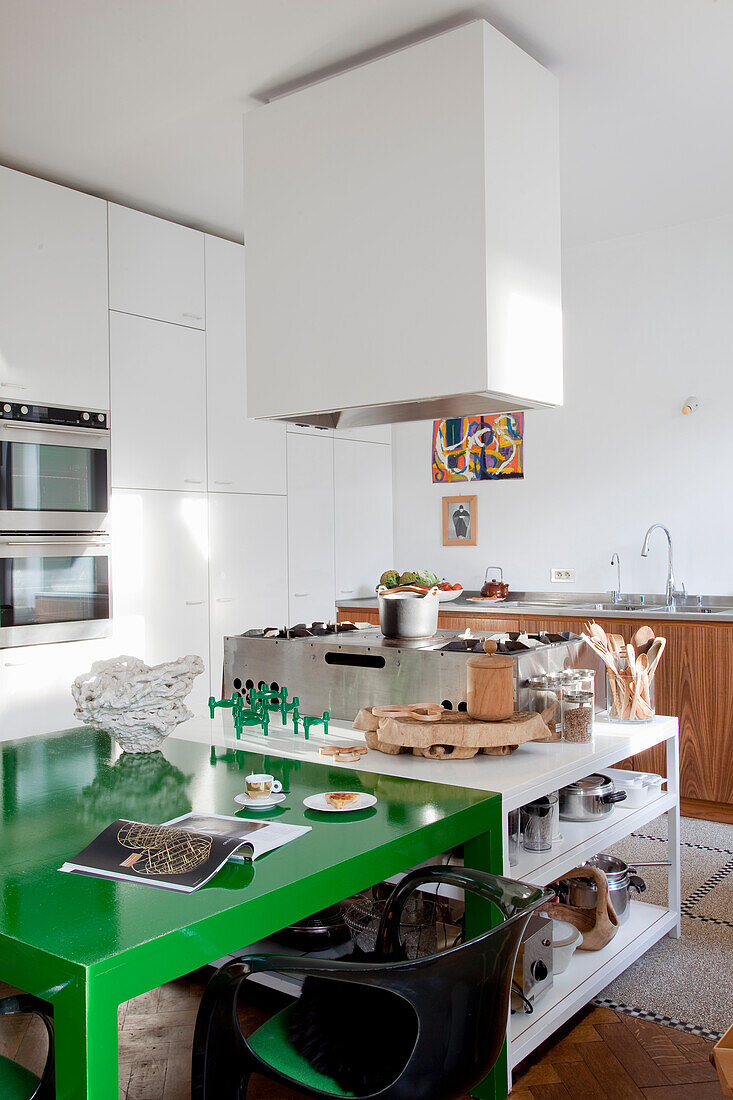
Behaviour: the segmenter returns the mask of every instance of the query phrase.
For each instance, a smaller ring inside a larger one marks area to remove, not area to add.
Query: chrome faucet
[[[675,582],[673,570],[673,554],[672,539],[669,531],[664,525],[656,523],[650,526],[645,535],[643,545],[641,551],[641,556],[646,557],[649,552],[649,543],[651,532],[655,529],[659,529],[663,531],[666,536],[668,544],[668,569],[666,585],[666,601],[668,606],[674,606],[677,598],[686,596],[686,591],[684,583],[679,591],[675,587]]]
[[[614,552],[609,565],[617,567],[617,589],[610,592],[611,600],[614,603],[619,602],[621,597],[621,570],[620,559],[618,553]]]

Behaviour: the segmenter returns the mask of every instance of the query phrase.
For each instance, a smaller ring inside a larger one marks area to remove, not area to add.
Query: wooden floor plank
[[[606,1046],[610,1049],[629,1075],[633,1082],[639,1087],[662,1085],[668,1084],[671,1080],[637,1040],[631,1029],[622,1020],[615,1023],[598,1025],[596,1030]]]
[[[573,1063],[567,1062],[561,1064],[555,1063],[557,1071],[569,1095],[572,1100],[607,1100],[607,1093],[584,1062]]]
[[[606,1044],[602,1042],[598,1044],[589,1044],[578,1046],[582,1057],[597,1080],[601,1080],[605,1090],[613,1096],[615,1100],[643,1100],[643,1095],[633,1079]],[[604,1024],[598,1027],[599,1034]]]

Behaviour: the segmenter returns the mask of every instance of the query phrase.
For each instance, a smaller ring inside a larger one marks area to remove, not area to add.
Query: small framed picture
[[[477,546],[477,495],[470,496],[443,496],[443,546]]]

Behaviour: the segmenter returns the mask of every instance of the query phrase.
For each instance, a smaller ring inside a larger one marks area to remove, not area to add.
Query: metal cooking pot
[[[606,775],[594,773],[560,789],[560,819],[575,821],[593,820],[612,812],[614,804],[625,800],[627,796],[625,791],[615,791],[613,780]]]
[[[620,923],[628,919],[630,894],[631,888],[641,894],[646,888],[646,883],[635,873],[635,868],[631,867],[621,860],[608,854],[599,854],[586,861],[587,865],[592,865],[605,873],[609,886],[609,896]],[[596,905],[597,890],[595,882],[591,879],[559,880],[558,891],[563,901],[575,907],[587,909],[595,909]]]
[[[378,591],[380,630],[386,638],[410,640],[417,640],[433,637],[437,630],[439,602],[437,585],[427,591],[413,586],[403,586],[389,590],[381,585]]]

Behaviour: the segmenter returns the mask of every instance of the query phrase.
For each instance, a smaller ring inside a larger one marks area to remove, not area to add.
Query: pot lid
[[[610,777],[599,773],[593,773],[574,782],[567,785],[565,789],[571,791],[578,791],[590,793],[605,793],[606,790],[613,789],[613,782]]]
[[[597,868],[605,873],[610,883],[623,879],[627,876],[629,869],[628,865],[622,860],[607,854],[598,854],[586,860],[586,864]]]

